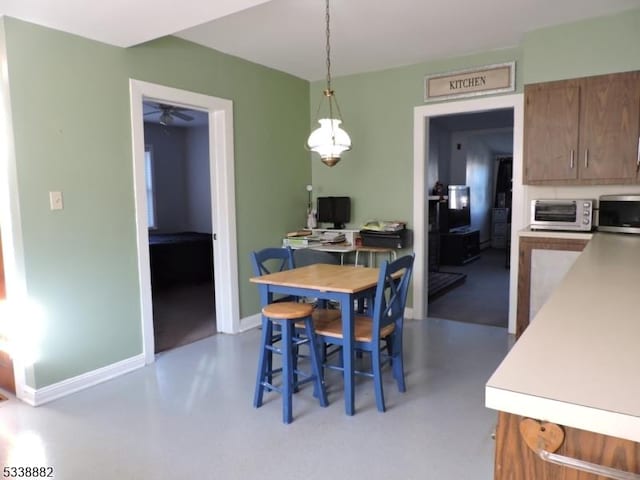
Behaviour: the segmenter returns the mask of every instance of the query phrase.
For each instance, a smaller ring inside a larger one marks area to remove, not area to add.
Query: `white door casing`
[[[429,158],[429,119],[436,116],[486,111],[510,108],[514,111],[513,142],[513,172],[511,241],[509,295],[509,333],[515,333],[517,296],[518,254],[518,231],[526,226],[526,214],[524,201],[525,191],[522,181],[523,155],[524,94],[512,94],[418,106],[414,108],[414,197],[413,204],[414,250],[416,255],[413,278],[413,316],[417,319],[425,319],[428,315],[427,301],[428,281],[428,236],[426,232],[428,209],[426,168]]]
[[[214,280],[216,300],[216,315],[218,331],[225,333],[236,333],[240,331],[235,203],[234,155],[233,140],[233,105],[231,100],[219,98],[141,81],[130,79],[130,93],[133,146],[133,164],[139,277],[144,357],[147,364],[154,362],[154,340],[148,235],[144,156],[143,100],[149,100],[207,112],[208,114],[212,224],[213,236]]]

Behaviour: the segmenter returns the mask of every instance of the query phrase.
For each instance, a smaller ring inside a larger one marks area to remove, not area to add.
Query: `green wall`
[[[524,73],[525,83],[531,83],[604,74],[614,72],[630,71],[640,69],[640,8],[615,15],[596,18],[570,24],[537,30],[526,35],[523,44],[525,54]]]
[[[242,317],[257,312],[259,304],[255,287],[249,284],[249,250],[279,243],[283,232],[299,226],[304,220],[306,201],[305,185],[310,181],[310,165],[302,141],[290,141],[307,135],[309,86],[307,81],[174,38],[166,38],[128,49],[114,47],[8,18],[4,19],[14,125],[19,194],[23,230],[27,288],[30,299],[40,305],[45,313],[45,334],[29,385],[39,388],[142,353],[141,326],[137,273],[129,98],[129,77],[234,100],[238,258]],[[63,190],[65,209],[53,212],[49,210],[48,191]]]

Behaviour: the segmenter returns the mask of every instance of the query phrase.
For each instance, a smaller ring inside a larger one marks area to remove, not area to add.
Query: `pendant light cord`
[[[330,17],[329,0],[326,0],[326,11],[325,15],[326,23],[326,60],[327,73],[326,75],[327,89],[331,94],[331,75],[330,71],[331,67],[330,52],[331,52],[330,43]]]
[[[321,111],[323,100],[326,97],[328,103],[329,115],[329,119],[334,119],[333,111],[335,102],[335,108],[337,111],[337,116],[340,121],[342,120],[342,116],[338,102],[334,92],[331,86],[331,68],[330,23],[330,13],[329,0],[326,0],[325,20],[326,22],[326,66],[327,70],[326,75],[326,88],[324,91],[316,112],[316,120],[318,119]],[[332,138],[334,138],[334,125],[332,120],[330,127],[332,134]]]
[[[328,98],[329,102],[329,118],[333,118],[333,101],[332,103],[333,92],[331,86],[331,64],[330,55],[331,51],[330,44],[330,15],[329,0],[326,0],[326,10],[325,14],[326,26],[326,59],[327,73],[326,77],[327,87],[325,94]]]
[[[326,12],[325,16],[326,22],[326,52],[327,56],[326,60],[327,72],[326,77],[327,87],[324,94],[328,99],[329,107],[329,118],[334,119],[333,110],[334,102],[339,119],[342,120],[342,116],[338,102],[334,92],[331,86],[331,61],[330,30],[330,15],[329,0],[326,0]],[[332,129],[333,131],[333,124]]]

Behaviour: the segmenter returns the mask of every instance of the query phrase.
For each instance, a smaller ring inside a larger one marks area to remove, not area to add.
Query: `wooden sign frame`
[[[425,76],[424,87],[424,102],[430,102],[458,98],[486,95],[505,92],[513,92],[515,88],[515,61],[490,65],[482,67],[449,72]]]

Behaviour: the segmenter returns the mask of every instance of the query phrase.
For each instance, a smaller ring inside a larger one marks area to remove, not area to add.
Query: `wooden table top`
[[[253,283],[274,285],[344,293],[356,293],[376,286],[380,269],[359,267],[347,265],[313,264],[308,266],[250,278]]]

